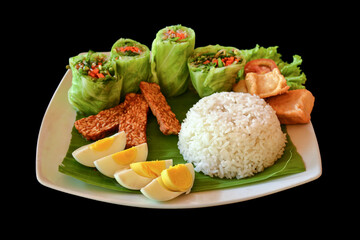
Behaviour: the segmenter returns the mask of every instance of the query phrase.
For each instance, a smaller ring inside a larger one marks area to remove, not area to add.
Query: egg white
[[[135,190],[139,190],[144,187],[151,182],[154,178],[152,178],[144,177],[138,174],[132,169],[131,168],[129,169],[123,169],[116,172],[115,172],[114,176],[118,183],[122,186],[129,189]],[[167,160],[163,160],[165,161],[165,167],[167,168],[171,167],[173,162],[171,158]]]
[[[120,185],[128,189],[137,190],[139,190],[145,186],[153,180],[153,178],[149,178],[138,175],[136,172],[131,169],[123,169],[118,171],[114,174],[114,176],[115,178]]]
[[[148,184],[144,187],[140,189],[141,193],[148,198],[153,200],[160,201],[167,201],[175,198],[184,193],[189,194],[193,185],[192,183],[191,187],[186,191],[180,192],[171,191],[164,187],[158,182],[158,178],[161,178],[161,176],[155,179],[154,179]],[[193,166],[190,162],[185,164],[190,171],[194,182],[195,176],[195,174]]]
[[[90,146],[93,143],[85,145],[75,150],[72,154],[75,160],[83,165],[90,167],[95,167],[94,162],[96,160],[114,153],[117,152],[124,150],[126,143],[126,135],[124,131],[122,131],[110,136],[115,138],[111,146],[107,149],[103,151],[96,151],[91,149]]]
[[[127,164],[123,165],[118,163],[113,159],[111,155],[109,155],[95,161],[94,164],[97,169],[98,170],[103,174],[111,178],[115,178],[114,177],[115,172],[120,171],[118,170],[128,169],[130,164]],[[132,163],[136,162],[145,161],[146,161],[148,153],[148,148],[147,143],[143,143],[134,147],[137,149],[137,154],[135,158]]]

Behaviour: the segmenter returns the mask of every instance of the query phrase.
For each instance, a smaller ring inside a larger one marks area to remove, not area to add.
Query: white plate
[[[44,116],[39,133],[37,146],[36,165],[36,173],[38,181],[45,186],[61,191],[79,196],[110,203],[131,206],[153,208],[191,208],[204,207],[234,203],[256,198],[274,193],[300,185],[316,179],[321,175],[322,171],[320,154],[316,137],[311,123],[302,125],[291,125],[287,126],[288,132],[298,151],[302,155],[307,171],[245,186],[220,190],[216,190],[192,193],[188,195],[183,195],[173,200],[166,202],[156,202],[148,199],[141,194],[135,194],[123,193],[106,189],[88,184],[59,172],[58,167],[64,158],[69,146],[71,136],[71,132],[75,119],[76,114],[67,100],[67,93],[72,81],[72,72],[68,70],[60,83],[51,100]]]

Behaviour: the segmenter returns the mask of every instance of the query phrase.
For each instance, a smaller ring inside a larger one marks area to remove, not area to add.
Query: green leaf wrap
[[[80,61],[85,60],[90,52],[84,55],[78,55],[69,59],[69,63],[72,73],[72,85],[68,92],[68,100],[75,110],[85,116],[96,114],[102,110],[113,107],[119,104],[122,85],[122,81],[117,76],[116,71],[114,77],[108,76],[104,78],[94,78],[90,76],[82,74],[75,67],[76,63]],[[115,62],[111,61],[107,55],[100,53],[92,53],[90,59],[95,59],[98,57],[103,57],[106,59],[103,65],[104,68],[111,68],[115,69]]]
[[[139,83],[142,81],[147,81],[151,75],[150,60],[150,51],[148,47],[138,42],[131,39],[126,39],[122,38],[115,42],[111,49],[110,58],[116,62],[116,71],[119,77],[123,83],[121,95],[123,97],[128,93],[133,92],[137,92],[139,89]],[[125,56],[116,50],[118,47],[134,46],[142,50],[140,54]]]
[[[202,69],[198,68],[191,63],[192,60],[197,57],[204,54],[215,54],[221,50],[229,51],[234,50],[236,56],[243,58],[239,50],[233,47],[226,47],[218,45],[207,45],[209,46],[196,48],[193,53],[188,60],[188,65],[190,73],[191,80],[194,87],[198,93],[200,97],[204,97],[212,94],[216,92],[229,91],[233,88],[232,87],[236,80],[237,74],[240,69],[244,68],[245,61],[239,62],[239,63],[221,67],[213,67],[209,69]]]
[[[195,33],[192,29],[179,25],[164,28],[158,32],[152,44],[151,69],[153,76],[152,81],[159,84],[163,94],[168,97],[177,96],[183,93],[187,90],[190,79],[187,63],[188,58],[193,52],[195,44]],[[169,29],[175,30],[180,29],[186,31],[188,35],[188,37],[182,40],[178,41],[163,39],[164,33]]]

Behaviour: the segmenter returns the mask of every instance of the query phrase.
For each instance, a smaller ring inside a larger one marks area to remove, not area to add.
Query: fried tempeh
[[[168,135],[175,134],[175,135],[179,133],[181,126],[178,120],[175,115],[171,110],[171,108],[168,104],[164,96],[160,91],[160,87],[157,83],[140,82],[140,87],[141,91],[150,107],[153,114],[157,119],[158,123],[160,126],[160,130],[163,134]]]
[[[119,131],[125,131],[127,140],[126,148],[128,148],[147,142],[146,134],[147,116],[148,111],[149,107],[147,102],[142,94],[128,93],[125,98],[124,105],[125,111],[119,116]]]
[[[124,104],[122,103],[114,107],[101,111],[98,114],[83,118],[75,121],[75,127],[79,132],[81,134],[88,140],[97,140],[105,137],[117,131],[119,126],[119,116],[123,113],[124,109]]]

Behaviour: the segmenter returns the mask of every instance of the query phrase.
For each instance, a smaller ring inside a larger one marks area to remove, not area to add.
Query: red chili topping
[[[175,30],[168,29],[165,33],[164,31],[164,35],[163,39],[174,38],[178,38],[177,41],[183,40],[183,39],[187,38],[187,33],[184,31],[180,30],[174,31]]]
[[[139,53],[142,51],[137,47],[131,46],[127,46],[125,47],[121,47],[117,48],[117,51],[125,52],[127,51],[136,52],[134,53]]]
[[[101,73],[100,72],[99,66],[103,65],[102,64],[102,62],[98,62],[98,64],[96,65],[94,64],[90,67],[92,68],[88,71],[88,75],[95,78],[104,78],[105,76]]]

